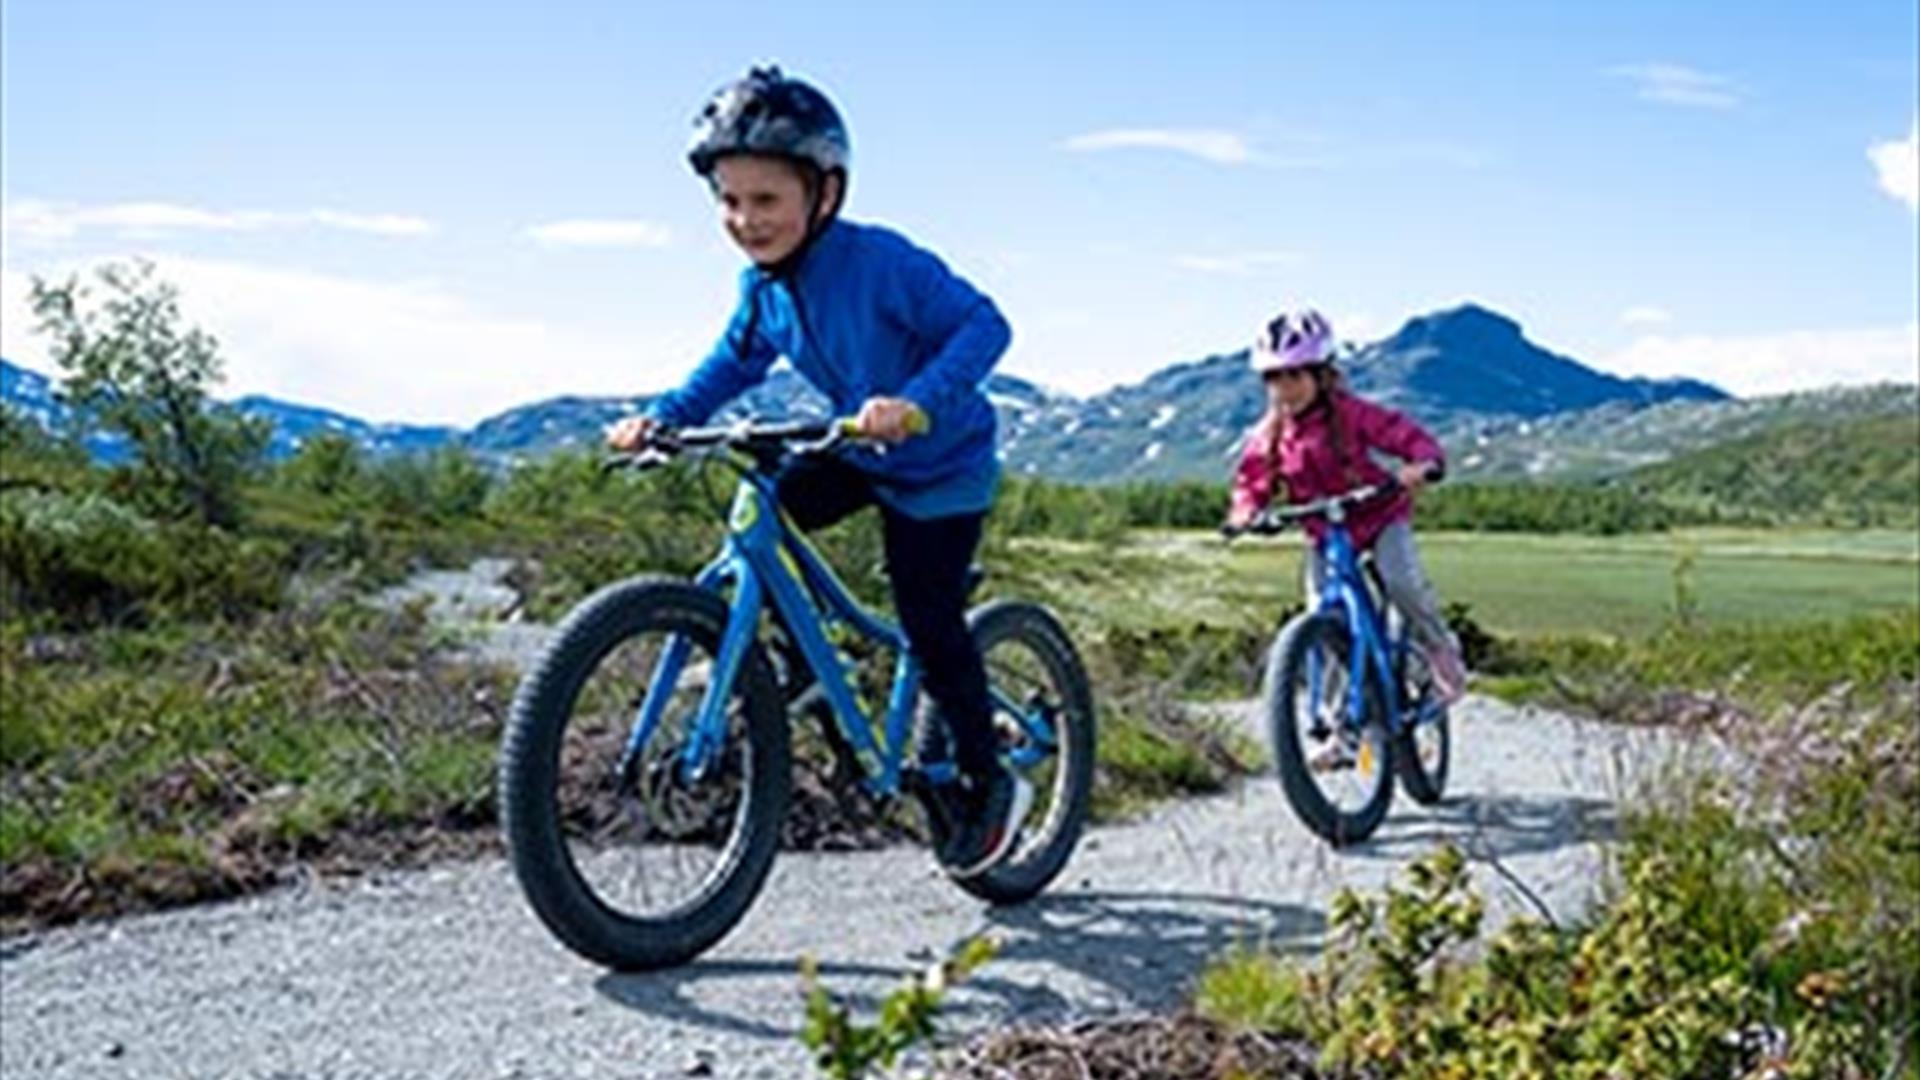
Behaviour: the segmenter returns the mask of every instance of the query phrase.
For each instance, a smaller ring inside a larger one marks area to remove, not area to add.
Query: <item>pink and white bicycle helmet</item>
[[[1297,312],[1284,312],[1263,326],[1250,352],[1249,364],[1255,372],[1263,376],[1280,371],[1329,363],[1334,357],[1334,339],[1331,326],[1324,316],[1312,309],[1303,309]]]

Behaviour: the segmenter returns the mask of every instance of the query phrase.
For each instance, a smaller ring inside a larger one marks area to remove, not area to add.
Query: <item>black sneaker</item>
[[[1011,851],[1024,821],[1033,804],[1034,794],[1031,783],[1002,767],[995,769],[983,784],[975,783],[959,794],[962,812],[941,852],[942,861],[953,876],[964,878],[978,876],[999,864]]]

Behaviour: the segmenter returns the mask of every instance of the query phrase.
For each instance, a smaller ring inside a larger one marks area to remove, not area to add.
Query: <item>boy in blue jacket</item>
[[[882,515],[886,563],[897,612],[932,698],[952,737],[958,780],[954,828],[940,840],[939,858],[958,877],[983,873],[1006,856],[1033,801],[1032,786],[998,762],[983,662],[965,623],[966,580],[999,479],[994,412],[980,385],[1009,344],[1010,328],[993,303],[931,254],[891,230],[841,220],[850,156],[848,133],[834,105],[815,87],[772,68],[757,68],[718,91],[698,117],[689,163],[712,187],[726,232],[753,262],[742,273],[739,305],[720,341],[683,386],[658,398],[648,414],[619,421],[607,434],[613,449],[636,450],[655,427],[700,425],[729,400],[762,380],[781,355],[843,415],[855,415],[864,435],[889,446],[797,461],[778,478],[778,500],[797,526],[811,532],[871,505]],[[926,418],[925,433],[908,439],[918,414]]]

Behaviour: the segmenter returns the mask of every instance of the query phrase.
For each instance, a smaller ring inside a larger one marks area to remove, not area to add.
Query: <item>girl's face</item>
[[[809,189],[798,168],[781,158],[737,153],[718,160],[713,173],[716,203],[726,232],[754,263],[764,266],[777,264],[792,254],[808,235]],[[818,203],[821,215],[831,206],[838,177],[830,177]]]
[[[1284,416],[1297,416],[1313,405],[1319,390],[1314,368],[1297,367],[1280,370],[1266,377],[1266,385],[1270,407]]]

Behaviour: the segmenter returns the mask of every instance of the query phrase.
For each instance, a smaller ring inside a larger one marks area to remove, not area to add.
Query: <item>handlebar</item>
[[[685,451],[718,447],[744,452],[759,461],[770,462],[788,453],[815,454],[828,452],[845,445],[885,445],[863,434],[855,418],[838,418],[826,421],[762,422],[750,419],[731,424],[679,429],[655,428],[638,451],[609,453],[602,461],[603,469],[635,468],[643,470],[664,465]],[[924,434],[930,427],[925,412],[914,411],[907,424],[910,435]]]
[[[1272,535],[1284,531],[1292,522],[1311,517],[1325,517],[1344,518],[1346,508],[1379,499],[1391,498],[1402,491],[1404,486],[1397,477],[1390,475],[1382,483],[1366,485],[1335,495],[1292,506],[1272,507],[1263,510],[1245,525],[1222,525],[1220,533],[1229,540],[1244,535]],[[1426,470],[1429,478],[1438,480],[1441,469],[1430,464]]]
[[[1382,484],[1368,485],[1299,505],[1266,508],[1244,525],[1223,525],[1220,532],[1229,539],[1244,535],[1272,535],[1282,532],[1294,522],[1308,517],[1331,516],[1338,510],[1343,518],[1345,508],[1378,499],[1389,497],[1402,489],[1397,479],[1390,478]]]

